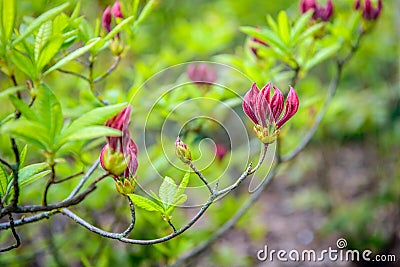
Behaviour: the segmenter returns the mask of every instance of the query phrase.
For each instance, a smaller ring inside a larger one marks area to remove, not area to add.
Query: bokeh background
[[[334,247],[338,238],[346,238],[349,249],[370,249],[378,254],[395,254],[400,261],[400,166],[399,162],[400,140],[399,33],[400,25],[400,4],[396,1],[384,1],[383,11],[373,31],[363,40],[360,48],[345,69],[337,92],[319,129],[310,145],[276,177],[260,199],[239,222],[237,226],[207,251],[196,263],[200,266],[265,266],[256,260],[256,252],[267,245],[273,249],[324,249]],[[266,25],[266,15],[276,16],[281,9],[287,10],[289,15],[299,16],[298,1],[260,1],[256,0],[240,1],[221,0],[205,1],[159,0],[151,14],[140,27],[134,37],[121,36],[128,46],[118,69],[99,85],[99,93],[111,103],[129,101],[143,83],[154,74],[170,66],[195,60],[220,61],[228,54],[244,57],[248,48],[248,37],[239,30],[240,26]],[[152,246],[132,246],[101,238],[83,229],[61,216],[19,228],[23,241],[22,247],[0,255],[0,266],[161,266],[167,265],[184,252],[204,240],[234,213],[248,196],[244,187],[243,192],[225,198],[222,204],[217,203],[196,226],[181,237],[166,243]],[[123,200],[115,191],[113,181],[107,181],[75,211],[90,221],[107,229],[122,229],[127,222],[128,207],[122,206]],[[48,79],[62,104],[65,115],[79,114],[84,106],[93,100],[86,83],[75,77],[56,74]],[[160,218],[139,210],[134,237],[149,238],[164,234],[169,228]],[[59,166],[59,173],[77,171],[94,162],[105,140],[101,139],[78,151],[74,157],[80,160]],[[313,88],[312,93],[323,99],[328,86],[330,70],[328,63],[323,68],[312,70],[308,76],[298,84],[299,88]],[[27,16],[36,17],[50,8],[65,1],[18,1],[18,20]],[[112,5],[113,1],[92,1],[81,1],[81,13],[93,26],[107,5]],[[45,182],[41,180],[30,186],[22,196],[25,201],[32,202],[39,199]],[[229,162],[216,162],[206,173],[214,173],[228,164],[239,165],[230,173],[240,173],[240,151],[236,151]],[[339,12],[352,12],[353,0],[333,1]],[[110,65],[113,55],[105,53],[98,58],[98,74],[104,71],[101,66]],[[50,196],[65,195],[76,184],[72,182],[53,191]],[[295,119],[300,126],[304,117],[313,116],[317,111],[310,106]],[[194,142],[210,134],[214,129],[210,125],[195,133]],[[144,123],[139,106],[134,106],[133,125]],[[139,161],[138,177],[145,177],[148,164],[145,157]],[[1,117],[6,116],[12,107],[3,98],[0,110]],[[2,136],[0,146],[3,155],[11,154],[8,144]],[[178,211],[176,220],[182,223],[191,211]],[[41,153],[32,148],[28,161],[36,162]],[[5,76],[0,73],[0,84],[3,89],[11,86]],[[154,147],[151,151],[154,161],[163,151]],[[345,263],[340,266],[368,266],[362,263]],[[6,232],[2,232],[0,240],[5,242],[9,238]],[[82,71],[78,64],[69,67],[78,72]],[[243,95],[249,88],[240,88],[236,92]],[[68,1],[73,3],[66,12],[71,12],[77,1]],[[281,266],[282,263],[273,262],[267,266]],[[141,139],[140,133],[133,133],[134,138]],[[121,1],[127,6],[131,1]]]

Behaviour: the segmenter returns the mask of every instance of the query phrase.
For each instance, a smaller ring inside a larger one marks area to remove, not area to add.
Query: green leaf
[[[44,23],[49,20],[50,20],[60,13],[67,7],[69,6],[69,3],[67,2],[48,11],[44,13],[37,18],[31,23],[29,25],[23,33],[16,38],[12,44],[14,46],[18,43],[25,39],[27,36],[37,29]]]
[[[278,15],[278,30],[280,38],[283,42],[283,43],[288,44],[290,39],[290,26],[289,21],[287,15],[285,11],[280,11],[280,13]]]
[[[3,37],[6,42],[9,42],[12,32],[14,28],[16,11],[16,1],[14,0],[2,0],[2,18],[1,18]]]
[[[270,45],[270,47],[278,52],[282,55],[287,54],[288,52],[286,45],[281,41],[278,35],[274,32],[268,29],[264,29],[260,30],[253,27],[243,27],[239,28],[245,33],[251,36],[259,39]]]
[[[176,192],[175,197],[176,198],[180,197],[184,192],[189,182],[190,174],[190,172],[187,172],[182,179],[182,180]],[[177,200],[174,200],[174,204],[176,201]]]
[[[16,92],[19,91],[26,89],[26,86],[24,85],[19,85],[21,86],[16,86],[8,88],[0,92],[0,98],[7,96]]]
[[[300,36],[297,40],[293,40],[293,42],[300,43],[302,43],[304,39],[305,39],[311,36],[316,32],[321,29],[324,25],[323,23],[318,23],[310,27],[300,35]]]
[[[90,50],[93,46],[97,44],[97,42],[101,39],[97,38],[88,44],[75,50],[66,56],[64,57],[54,65],[44,72],[43,75],[44,76],[48,75],[49,73],[59,68],[69,62],[77,58],[85,53]]]
[[[72,122],[67,128],[63,131],[61,139],[73,134],[75,132],[79,130],[88,126],[97,125],[104,125],[107,120],[116,115],[124,108],[128,105],[125,103],[120,103],[122,104],[111,105],[103,107],[96,108],[86,113]]]
[[[52,21],[48,21],[44,23],[43,23],[39,29],[35,39],[35,43],[34,56],[36,62],[38,61],[39,57],[40,54],[44,46],[46,45],[52,34]]]
[[[276,22],[274,20],[271,15],[268,14],[267,17],[267,22],[270,28],[276,33],[278,33],[278,26]]]
[[[291,33],[291,38],[292,44],[295,44],[297,39],[304,30],[307,25],[308,22],[313,14],[314,11],[313,10],[309,10],[309,11],[303,14],[302,15],[296,22],[293,27]]]
[[[133,194],[128,194],[128,197],[132,200],[135,205],[139,207],[148,211],[158,211],[163,213],[164,211],[164,209],[159,205],[153,201],[139,195]]]
[[[115,35],[121,31],[126,25],[134,20],[134,16],[130,16],[122,21],[115,27],[104,37],[103,41],[105,42],[112,39]]]
[[[27,119],[32,122],[38,122],[39,120],[37,116],[29,106],[24,102],[15,96],[14,95],[10,95],[10,99],[14,107],[19,110],[20,113]]]
[[[117,130],[116,129],[104,126],[89,126],[84,128],[83,128],[76,131],[69,135],[62,135],[62,139],[60,139],[57,143],[57,147],[59,147],[66,143],[66,142],[80,140],[84,140],[101,137],[104,136],[121,136],[121,131]]]
[[[340,49],[341,45],[342,44],[334,44],[334,45],[324,48],[319,51],[305,64],[304,69],[307,70],[311,69],[311,68],[325,60],[331,57]]]
[[[49,140],[53,143],[56,138],[59,134],[63,125],[63,117],[60,103],[50,88],[43,83],[39,85],[38,91],[38,95],[35,102],[33,106],[34,110],[42,124],[48,131]]]
[[[166,210],[172,203],[173,205],[175,195],[177,190],[177,187],[173,179],[167,176],[166,176],[163,181],[159,189],[159,196],[160,200],[165,208]]]
[[[183,194],[179,195],[178,199],[177,197],[173,204],[175,206],[182,204],[187,200],[187,196],[186,194]]]
[[[28,146],[26,144],[22,150],[21,149],[20,156],[20,162],[19,167],[21,168],[25,162],[26,159],[27,149]]]
[[[60,50],[61,46],[63,45],[64,39],[61,35],[57,37],[52,37],[52,39],[44,46],[36,63],[38,71],[40,72]]]
[[[8,183],[8,174],[5,168],[1,163],[0,165],[0,196],[4,196],[6,192]]]
[[[18,119],[20,120],[10,122],[3,125],[0,129],[0,133],[4,134],[8,134],[12,136],[20,139],[28,143],[36,146],[40,148],[45,150],[50,151],[50,141],[48,135],[48,131],[41,123],[29,121],[25,119]]]
[[[145,6],[142,10],[138,18],[135,22],[134,27],[136,27],[140,25],[147,17],[150,14],[154,7],[156,2],[158,1],[154,0],[150,0]]]
[[[11,54],[11,61],[15,64],[18,69],[24,73],[29,77],[34,80],[36,79],[37,75],[35,69],[35,67],[32,62],[31,59],[22,54],[13,51]]]
[[[29,165],[19,170],[19,182],[20,186],[25,186],[32,183],[33,182],[50,172],[49,170],[42,172],[44,170],[48,167],[48,163],[42,162],[44,163],[38,163]]]

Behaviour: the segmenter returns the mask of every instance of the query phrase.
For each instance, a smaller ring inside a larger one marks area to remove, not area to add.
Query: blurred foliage
[[[15,24],[26,30],[34,19],[52,8],[69,3],[54,21],[52,30],[38,28],[18,50],[24,51],[9,56],[16,68],[15,77],[19,84],[24,84],[28,77],[37,85],[29,92],[22,92],[22,98],[26,100],[35,94],[41,82],[50,88],[49,99],[54,95],[53,104],[49,111],[62,112],[57,135],[67,130],[75,121],[90,115],[90,111],[100,107],[104,99],[113,104],[129,102],[132,96],[138,97],[133,103],[133,128],[139,130],[147,118],[145,106],[154,104],[145,98],[147,91],[140,90],[145,81],[164,68],[192,60],[210,60],[234,66],[261,86],[270,79],[285,92],[294,72],[287,65],[295,68],[297,63],[309,65],[299,73],[299,81],[296,85],[301,101],[301,109],[288,126],[281,130],[285,141],[282,149],[285,153],[297,144],[311,126],[324,100],[333,70],[330,57],[347,53],[339,49],[338,40],[343,44],[353,41],[355,28],[348,26],[348,16],[355,25],[359,20],[351,8],[353,1],[335,1],[335,25],[321,25],[303,39],[333,29],[334,34],[315,43],[286,36],[286,48],[274,50],[258,44],[258,56],[251,52],[251,38],[257,37],[268,43],[275,38],[272,34],[258,34],[254,26],[270,29],[273,20],[289,25],[300,18],[297,1],[231,1],[227,0],[205,1],[157,0],[148,16],[136,27],[129,21],[121,35],[125,47],[117,70],[96,85],[95,90],[80,78],[50,69],[65,59],[65,54],[85,46],[82,56],[87,61],[89,51],[95,60],[92,76],[100,76],[113,64],[115,57],[110,49],[94,43],[96,37],[106,38],[100,27],[101,14],[107,5],[112,5],[114,1],[17,1]],[[350,247],[383,250],[390,245],[393,229],[384,226],[394,218],[388,214],[397,212],[395,206],[400,197],[400,169],[398,156],[400,129],[400,89],[398,85],[398,38],[393,32],[393,25],[398,24],[395,1],[386,1],[383,11],[374,29],[362,40],[360,48],[346,67],[338,90],[312,143],[312,148],[299,157],[288,171],[289,184],[299,188],[292,200],[296,209],[322,210],[326,215],[325,224],[320,228],[323,234],[338,233],[348,239]],[[166,265],[209,236],[235,212],[248,196],[243,194],[225,197],[223,202],[211,207],[209,213],[196,224],[196,229],[165,243],[152,246],[134,246],[103,239],[57,216],[47,222],[21,227],[24,241],[20,249],[1,255],[0,266],[11,266],[99,266],[122,265],[143,266]],[[329,150],[329,144],[345,144],[352,142],[373,147],[379,161],[374,168],[375,174],[360,194],[337,202],[331,192],[340,190],[307,181],[307,173],[317,167],[313,148]],[[51,158],[32,144],[32,136],[21,140],[28,142],[25,166],[58,160],[56,170],[60,177],[79,172],[95,161],[104,142],[103,137],[85,142],[83,133],[65,143],[57,158]],[[105,229],[120,230],[127,224],[129,211],[115,190],[113,181],[106,180],[77,210],[83,217]],[[188,85],[181,91],[163,96],[155,107],[148,128],[156,132],[171,110],[186,98],[204,96],[228,102],[238,111],[242,102],[234,102],[235,94],[243,95],[248,89],[247,84],[233,80],[227,82],[236,91],[230,92],[216,88],[200,89],[194,85]],[[161,183],[149,170],[151,164],[178,183],[185,172],[169,167],[161,144],[172,149],[173,138],[162,142],[150,132],[151,145],[147,151],[152,162],[148,161],[147,155],[140,155],[138,177],[156,189]],[[132,237],[147,239],[158,237],[170,232],[170,228],[159,215],[137,208],[137,221]],[[256,206],[238,223],[238,229],[256,240],[263,240],[268,231],[268,223],[257,217],[261,206]],[[216,247],[209,257],[213,264],[224,266],[244,266],[252,262],[251,256],[235,259],[234,243]],[[32,174],[36,181],[23,189],[20,202],[35,203],[40,202],[43,189],[48,168],[37,168]],[[212,135],[219,136],[218,125],[202,121],[195,125],[186,125],[188,143],[196,144],[201,140]],[[0,126],[12,119],[13,107],[22,107],[18,100],[11,102],[0,94]],[[178,125],[181,120],[203,110],[212,111],[218,107],[205,104],[167,118]],[[49,192],[49,199],[54,200],[67,196],[79,179],[74,179]],[[1,156],[10,160],[12,153],[6,133],[18,133],[2,130],[0,137]],[[113,105],[114,109],[97,110],[98,117],[91,127],[102,125],[122,105]],[[214,158],[213,147],[206,144],[192,149],[195,158]],[[74,60],[61,66],[69,71],[90,75],[85,65]],[[225,159],[207,168],[205,174],[218,176],[229,162]],[[183,225],[191,211],[175,209],[173,219],[176,225]],[[58,55],[36,43],[43,38],[64,51]],[[233,155],[230,163],[237,169],[228,173],[235,175],[243,166],[243,158]],[[0,90],[14,87],[6,74],[0,73]],[[122,1],[123,13],[133,15],[135,1]],[[55,250],[59,251],[61,260],[57,258],[50,241],[51,232],[54,236]],[[142,140],[141,132],[133,131],[134,140]],[[139,1],[138,15],[148,1]],[[57,21],[68,21],[66,27],[57,27]],[[100,131],[94,136],[84,132],[90,138],[107,135]],[[195,179],[189,179],[191,187],[201,184]],[[5,243],[10,236],[1,235],[0,243]],[[39,62],[36,69],[27,67],[35,61]],[[241,154],[248,147],[240,147],[235,153]],[[31,133],[43,133],[42,129],[34,128]],[[313,47],[312,58],[307,54],[309,47]],[[197,202],[202,196],[194,196],[190,201]],[[386,216],[384,221],[379,217],[381,213]],[[26,144],[19,139],[21,148]]]

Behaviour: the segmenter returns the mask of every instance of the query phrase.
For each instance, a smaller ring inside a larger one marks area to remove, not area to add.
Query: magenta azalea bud
[[[216,81],[217,77],[215,70],[206,64],[205,63],[201,63],[197,65],[192,63],[188,66],[187,70],[187,74],[190,80],[196,84],[197,85],[211,85]]]
[[[177,156],[182,162],[186,164],[190,162],[192,159],[191,152],[190,150],[184,142],[178,137],[177,138],[175,144],[175,152]]]
[[[315,0],[302,0],[300,3],[300,9],[301,13],[305,13],[310,10],[316,8],[316,4]]]
[[[218,160],[220,161],[224,158],[228,151],[228,149],[225,145],[221,143],[217,143],[215,146],[215,153]]]
[[[299,101],[297,94],[291,86],[286,100],[284,116],[282,116],[284,105],[284,97],[280,90],[270,83],[266,84],[260,91],[255,82],[251,88],[244,97],[242,105],[245,113],[255,124],[254,131],[261,141],[265,143],[272,143],[276,138],[279,133],[279,129],[298,111]],[[274,90],[272,99],[270,95],[272,87]]]
[[[301,13],[305,13],[310,10],[314,10],[313,17],[311,17],[315,20],[319,19],[323,21],[327,21],[330,19],[333,14],[334,7],[332,1],[330,0],[327,3],[325,7],[318,5],[315,0],[302,0],[300,3],[300,9]]]
[[[323,21],[327,21],[330,19],[333,14],[333,4],[331,0],[329,0],[326,5],[325,7],[317,6],[316,13],[318,18],[319,18]]]
[[[106,126],[119,130],[124,132],[124,135],[128,134],[129,136],[129,132],[127,132],[128,125],[130,120],[131,106],[128,106],[125,108],[118,114],[106,122]],[[119,145],[120,149],[121,148],[126,146],[127,144],[128,143],[124,144],[121,143],[122,139],[121,137],[106,137],[107,141],[110,146],[111,150],[117,150]]]
[[[121,193],[126,195],[128,191],[132,193],[136,184],[135,179],[136,171],[138,167],[138,162],[137,158],[138,150],[136,143],[131,138],[128,128],[129,122],[130,120],[131,106],[127,106],[118,114],[106,122],[106,126],[122,131],[122,136],[113,137],[107,136],[107,144],[103,149],[100,155],[100,161],[102,168],[113,175],[117,183],[117,190]]]
[[[111,8],[108,6],[103,13],[102,18],[102,25],[104,29],[108,32],[112,31],[111,30]]]
[[[124,18],[124,17],[121,10],[121,5],[119,1],[116,1],[112,7],[111,12],[115,19],[116,18]]]
[[[356,0],[354,7],[355,10],[358,10],[360,7],[360,0]]]
[[[357,0],[355,4],[355,10],[362,9],[362,15],[365,20],[373,21],[377,19],[379,16],[381,12],[382,8],[382,0],[378,0],[377,6],[375,7],[372,6],[372,4],[371,0],[366,0],[362,3],[364,4],[363,7],[360,0]]]

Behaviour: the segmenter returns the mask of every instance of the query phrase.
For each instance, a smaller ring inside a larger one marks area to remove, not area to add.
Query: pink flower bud
[[[315,0],[302,0],[300,3],[300,9],[301,13],[305,13],[310,10],[316,8],[316,4]]]
[[[190,150],[184,142],[178,137],[177,138],[175,144],[175,152],[177,156],[182,162],[187,164],[188,163],[192,160],[191,152]]]
[[[124,17],[121,10],[121,5],[119,1],[116,1],[112,7],[111,12],[115,19],[116,18],[124,18]]]
[[[102,25],[104,29],[108,32],[112,31],[111,30],[111,10],[109,6],[108,6],[103,13],[102,18]]]
[[[371,1],[372,0],[365,0],[364,3],[363,8],[360,0],[358,0],[355,5],[355,9],[358,10],[358,9],[362,9],[362,15],[365,20],[373,21],[377,19],[379,16],[381,12],[382,8],[382,0],[378,0],[378,3],[376,7],[373,7]]]
[[[299,105],[299,101],[298,97],[296,93],[292,87],[291,86],[287,97],[285,108],[285,112],[283,116],[277,123],[277,127],[278,129],[286,122],[292,117],[294,116],[294,115],[298,110]]]
[[[122,131],[122,136],[110,137],[112,136],[107,136],[107,145],[103,149],[100,155],[100,162],[103,169],[118,177],[123,174],[124,178],[130,179],[130,178],[135,176],[138,166],[138,162],[137,158],[138,150],[136,143],[131,138],[128,128],[130,119],[130,115],[132,107],[128,106],[118,114],[106,122],[106,126]]]
[[[192,63],[188,66],[187,70],[187,74],[190,80],[196,84],[197,85],[211,85],[216,81],[217,77],[215,70],[206,64],[205,63],[201,63],[197,65]]]
[[[257,136],[265,143],[270,143],[274,141],[278,134],[277,130],[282,127],[284,123],[288,121],[298,110],[299,102],[298,96],[291,86],[286,100],[285,111],[282,117],[282,115],[284,104],[284,96],[278,88],[269,83],[260,90],[254,82],[252,88],[246,93],[242,104],[245,114],[256,124],[254,130]],[[272,99],[270,95],[272,87],[274,90]]]
[[[224,158],[228,151],[228,149],[225,145],[221,143],[217,143],[215,146],[215,153],[218,160],[220,161]]]
[[[332,1],[330,0],[327,3],[325,7],[318,5],[316,1],[314,0],[302,0],[300,3],[300,9],[301,13],[305,13],[310,10],[314,10],[313,16],[311,17],[315,20],[319,19],[323,21],[328,21],[331,17],[333,14],[334,7]]]
[[[132,106],[128,106],[125,108],[118,114],[106,122],[106,126],[122,131],[126,130],[124,135],[126,135],[126,131],[128,127],[130,119],[131,107]],[[106,137],[107,141],[110,146],[111,149],[116,150],[117,150],[119,145],[119,150],[122,151],[122,147],[126,147],[126,144],[122,145],[122,138],[120,137]]]

